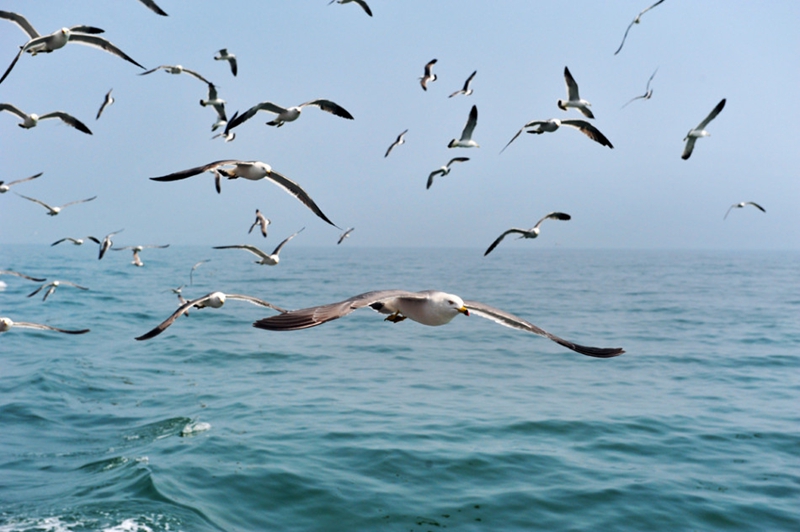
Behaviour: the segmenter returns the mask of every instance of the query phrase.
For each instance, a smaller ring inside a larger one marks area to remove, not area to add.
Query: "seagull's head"
[[[222,292],[213,292],[208,298],[204,305],[212,308],[219,308],[223,306],[226,299],[226,295]]]
[[[4,317],[0,317],[0,332],[5,332],[9,330],[13,327],[13,322],[10,318]]]
[[[469,311],[460,297],[456,295],[442,292],[440,294],[437,302],[440,307],[446,309],[451,312],[453,317],[460,313],[469,316]]]

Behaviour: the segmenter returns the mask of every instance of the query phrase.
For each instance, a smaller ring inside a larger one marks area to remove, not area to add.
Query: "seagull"
[[[488,248],[485,252],[484,256],[488,255],[506,236],[513,233],[517,233],[521,235],[520,238],[532,239],[538,237],[540,230],[540,226],[542,222],[548,219],[561,220],[570,220],[571,216],[568,214],[560,212],[551,212],[539,220],[534,227],[527,229],[511,228],[501,234]]]
[[[393,149],[395,147],[401,145],[405,143],[404,137],[408,130],[409,129],[406,129],[399,135],[398,136],[394,142],[390,145],[385,154],[385,157],[389,157],[388,156]]]
[[[236,56],[233,54],[228,52],[227,48],[222,48],[224,49],[220,49],[214,57],[215,60],[222,61],[228,61],[231,71],[234,76],[237,76],[238,68]]]
[[[342,243],[347,237],[348,239],[350,235],[354,229],[354,228],[351,227],[344,231],[339,237],[338,242],[337,240],[337,245]]]
[[[568,97],[567,101],[559,99],[556,106],[565,111],[569,108],[575,108],[588,118],[593,119],[594,115],[589,108],[590,103],[579,96],[578,86],[567,67],[565,65],[564,74]]]
[[[200,261],[199,261],[192,266],[190,273],[190,287],[193,283],[193,272],[201,265],[205,263],[210,261],[210,259],[205,259]]]
[[[77,239],[70,237],[66,237],[52,243],[50,247],[55,246],[63,242],[68,241],[72,242],[74,246],[75,245],[81,245],[84,243],[84,239]],[[100,245],[100,241],[95,237],[91,236],[87,236],[86,238]]]
[[[256,219],[250,227],[248,234],[250,234],[255,227],[259,225],[262,234],[265,239],[268,234],[268,226],[272,221],[263,216],[259,209],[256,209]]]
[[[372,18],[372,13],[367,3],[363,0],[330,0],[329,5],[334,3],[343,4],[354,2],[360,6],[361,6],[364,11]]]
[[[633,25],[640,23],[640,17],[648,11],[661,4],[665,0],[658,0],[654,4],[640,12],[635,18],[629,25],[626,30],[621,43],[619,47],[613,55],[617,55],[621,50],[627,37],[628,33]]]
[[[217,291],[193,300],[186,301],[166,320],[150,331],[134,339],[140,341],[147,340],[159,335],[171,325],[179,317],[184,314],[188,314],[188,312],[192,307],[200,309],[208,307],[215,308],[219,308],[223,306],[226,300],[240,300],[266,307],[282,312],[286,312],[285,310],[270,303],[251,296],[239,294],[228,294]]]
[[[275,331],[289,331],[309,328],[345,316],[358,309],[368,306],[379,313],[389,315],[384,320],[396,323],[408,318],[424,325],[435,326],[445,325],[459,314],[469,315],[473,313],[478,316],[491,320],[501,325],[546,337],[564,347],[585,355],[600,358],[610,358],[624,353],[623,348],[602,348],[582,346],[563,339],[548,332],[527,321],[507,312],[476,301],[464,301],[459,296],[435,290],[416,292],[397,290],[380,290],[357,295],[343,301],[330,304],[286,312],[256,321],[253,327]]]
[[[168,14],[161,9],[153,0],[138,0],[143,4],[152,11],[159,15],[164,16],[168,16]]]
[[[228,124],[226,128],[226,133],[253,117],[259,111],[268,111],[277,115],[274,119],[266,123],[268,125],[279,127],[285,123],[295,121],[301,114],[303,107],[310,106],[314,106],[324,111],[346,119],[352,120],[353,116],[344,108],[332,101],[323,99],[316,99],[292,107],[284,108],[268,101],[262,102],[252,107],[241,115],[235,115]]]
[[[4,181],[0,181],[0,193],[5,193],[9,191],[11,186],[13,186],[17,184],[35,179],[41,176],[44,173],[42,172],[29,177],[13,181],[7,183]]]
[[[644,99],[646,100],[651,98],[653,93],[652,89],[650,89],[650,84],[658,70],[657,68],[650,77],[648,81],[646,86],[646,90],[645,94],[633,98],[621,107],[622,109],[632,102],[638,99]]]
[[[432,186],[434,179],[437,175],[444,176],[448,175],[451,170],[450,166],[455,162],[465,162],[470,160],[466,157],[454,157],[445,165],[434,171],[430,173],[427,182],[426,189],[428,189]]]
[[[463,88],[450,94],[449,97],[450,98],[460,94],[467,96],[472,95],[473,91],[470,86],[472,80],[478,71],[474,71],[467,79],[464,84]]]
[[[763,212],[767,212],[764,208],[754,202],[748,201],[750,202],[742,202],[735,204],[731,205],[727,211],[723,219],[726,219],[730,211],[735,208],[743,208],[747,205],[751,205]]]
[[[567,119],[563,120],[555,119],[547,120],[534,120],[524,125],[512,138],[501,151],[501,153],[527,128],[535,128],[527,131],[527,133],[536,134],[541,134],[547,132],[553,132],[557,130],[562,126],[568,126],[577,129],[593,140],[603,145],[613,149],[611,142],[592,124],[582,119]]]
[[[65,204],[59,207],[53,207],[37,199],[22,195],[23,194],[16,194],[19,196],[30,201],[37,203],[48,209],[49,212],[47,214],[50,216],[55,216],[59,214],[63,208],[71,205],[76,204],[87,202],[94,200],[97,196],[86,199],[73,201]]]
[[[220,160],[201,166],[173,173],[165,176],[149,178],[156,181],[176,181],[197,175],[207,171],[214,173],[217,192],[221,192],[220,180],[223,175],[229,179],[244,178],[250,180],[268,179],[299,200],[323,220],[336,227],[324,214],[306,192],[296,183],[276,172],[268,164],[257,161],[225,160]],[[234,169],[228,170],[219,167],[233,165]]]
[[[120,230],[110,233],[105,236],[101,242],[97,239],[93,237],[88,237],[92,240],[99,243],[99,253],[98,260],[101,260],[106,252],[113,244],[111,237],[123,231],[125,229],[120,229]]]
[[[460,139],[452,139],[448,145],[448,148],[463,147],[463,148],[480,147],[475,141],[471,139],[474,129],[477,123],[478,112],[477,107],[473,104],[467,122],[464,127]]]
[[[37,282],[44,282],[47,280],[44,278],[37,278],[26,275],[15,271],[9,270],[0,270],[0,275],[12,275],[32,281]]]
[[[207,80],[201,75],[197,72],[193,70],[188,69],[179,64],[177,65],[162,65],[152,69],[146,71],[138,74],[142,76],[150,74],[158,70],[164,70],[170,74],[176,75],[184,73],[188,74],[205,83],[209,85],[214,85]]]
[[[433,59],[425,65],[424,71],[424,75],[419,78],[423,90],[427,91],[427,85],[429,82],[433,82],[437,80],[437,75],[432,73],[432,69],[433,65],[437,63],[437,59]]]
[[[165,245],[141,245],[131,246],[117,247],[111,248],[116,251],[132,249],[133,251],[133,259],[132,264],[138,267],[144,266],[144,264],[141,260],[139,254],[143,249],[148,248],[165,248],[169,247],[169,244]]]
[[[304,230],[302,227],[300,230],[294,233],[285,239],[275,248],[271,254],[268,254],[254,246],[250,245],[240,245],[216,246],[212,249],[243,249],[248,251],[261,258],[254,263],[273,266],[280,262],[279,254],[283,246],[286,244],[298,234]]]
[[[113,104],[115,100],[112,96],[112,89],[105,94],[104,100],[99,109],[96,116],[96,120],[98,120],[103,112],[109,105]]]
[[[69,281],[62,281],[56,280],[49,283],[42,285],[35,290],[26,297],[30,297],[29,298],[35,295],[45,288],[50,287],[44,295],[43,300],[44,302],[59,286],[64,285],[72,286],[78,288],[82,290],[89,290],[88,288],[78,285]]]
[[[681,157],[682,159],[687,160],[691,156],[696,140],[701,137],[711,136],[705,129],[705,128],[721,111],[724,107],[727,100],[723,98],[705,119],[695,128],[689,131],[683,140],[687,142]]]
[[[0,317],[0,333],[9,331],[12,327],[54,331],[69,334],[82,334],[90,332],[90,329],[74,330],[66,330],[46,325],[28,322],[16,322],[7,317]]]
[[[29,114],[25,113],[13,105],[8,103],[0,103],[0,111],[6,111],[16,115],[24,121],[18,125],[23,128],[28,129],[35,127],[40,120],[58,118],[68,125],[77,129],[87,134],[92,135],[91,130],[79,120],[65,112],[61,111],[55,111],[41,115],[33,113]]]

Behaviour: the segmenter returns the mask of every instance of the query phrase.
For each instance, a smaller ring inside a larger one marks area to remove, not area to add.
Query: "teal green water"
[[[484,259],[478,250],[366,249],[342,247],[288,250],[278,267],[255,266],[248,255],[188,246],[144,251],[145,268],[131,267],[127,253],[96,260],[96,247],[7,246],[0,250],[0,267],[89,286],[88,292],[61,286],[47,301],[24,297],[38,285],[10,276],[0,277],[8,286],[0,294],[0,315],[67,328],[92,328],[82,337],[18,329],[0,335],[0,531],[351,530],[798,530],[800,518],[800,253],[773,253],[512,250]],[[580,356],[538,336],[508,329],[477,317],[458,317],[446,327],[427,327],[408,321],[392,325],[369,308],[311,330],[279,333],[254,329],[250,324],[273,311],[231,300],[221,309],[195,310],[152,341],[133,341],[171,314],[178,300],[168,289],[187,282],[192,264],[212,258],[194,272],[194,285],[182,290],[190,299],[215,290],[250,294],[290,309],[331,302],[376,288],[441,289],[508,310],[562,337],[588,345],[626,348],[626,354],[607,361]],[[192,423],[207,423],[206,430],[182,434]]]

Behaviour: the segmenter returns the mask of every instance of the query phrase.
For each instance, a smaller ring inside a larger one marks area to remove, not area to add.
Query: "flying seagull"
[[[563,120],[555,119],[547,120],[534,120],[524,125],[512,138],[501,151],[501,153],[527,128],[534,128],[525,132],[533,134],[541,134],[547,132],[555,132],[562,126],[568,126],[577,129],[591,139],[603,145],[613,149],[611,142],[592,124],[582,119],[567,119]]]
[[[721,111],[724,107],[727,100],[723,98],[705,119],[695,128],[689,131],[683,140],[686,141],[685,147],[681,157],[682,159],[686,160],[691,156],[696,140],[701,137],[706,137],[711,135],[704,129]]]
[[[230,179],[242,178],[255,181],[265,178],[273,182],[300,201],[319,217],[331,225],[336,226],[325,215],[305,191],[296,183],[276,172],[268,164],[258,161],[222,160],[204,165],[173,173],[165,176],[149,178],[156,181],[174,181],[188,178],[206,172],[214,172],[217,192],[221,192],[220,180],[222,176],[226,176]],[[220,167],[234,165],[234,169],[227,170]]]
[[[385,154],[385,157],[388,157],[394,147],[398,146],[405,143],[404,137],[408,130],[409,129],[406,129],[399,135],[398,136],[394,142],[390,145]]]
[[[117,247],[111,248],[116,251],[125,250],[129,249],[133,251],[133,259],[132,264],[138,267],[144,266],[144,263],[141,261],[139,253],[146,248],[161,248],[161,249],[169,247],[169,244],[165,245],[139,245],[131,246]]]
[[[235,54],[229,53],[227,49],[223,48],[224,49],[220,49],[214,57],[215,60],[222,61],[228,61],[231,71],[234,76],[237,76],[238,70],[237,60]]]
[[[188,312],[192,307],[200,309],[208,307],[215,308],[221,308],[227,299],[246,301],[261,306],[267,307],[282,312],[286,311],[270,303],[251,296],[239,294],[228,294],[217,291],[196,299],[186,301],[166,320],[150,331],[134,339],[140,341],[147,340],[159,335],[171,325],[179,317],[184,314],[188,314]]]
[[[334,3],[343,4],[349,3],[353,2],[357,4],[372,18],[372,13],[367,3],[363,0],[330,0],[329,5]]]
[[[38,282],[44,282],[47,280],[44,278],[37,278],[26,275],[15,271],[9,270],[0,270],[0,275],[11,275],[26,279],[31,281]]]
[[[449,99],[460,94],[467,96],[472,95],[473,91],[470,87],[470,85],[477,72],[478,71],[474,71],[467,79],[464,84],[463,88],[450,94]]]
[[[354,228],[351,227],[344,231],[339,237],[338,242],[337,240],[337,245],[342,243],[347,237],[348,239],[350,235],[354,229]]]
[[[292,107],[284,108],[268,101],[262,102],[250,108],[241,115],[236,114],[229,122],[225,131],[227,133],[232,129],[240,125],[254,116],[260,111],[265,111],[273,113],[277,115],[274,119],[266,123],[267,125],[279,127],[285,123],[295,121],[301,114],[303,107],[309,106],[313,106],[339,117],[352,120],[353,116],[344,108],[332,101],[323,99],[315,99]]]
[[[559,99],[557,102],[557,106],[566,112],[568,108],[573,108],[579,111],[588,118],[593,119],[594,115],[589,108],[591,104],[579,96],[579,91],[578,86],[567,67],[565,65],[564,74],[568,97],[567,101]]]
[[[17,184],[35,179],[41,176],[44,173],[42,172],[29,177],[9,182],[0,181],[0,193],[5,193],[9,191],[11,186],[13,186]]]
[[[429,82],[433,82],[437,80],[436,74],[432,73],[432,69],[433,65],[437,63],[437,59],[433,59],[427,63],[424,68],[424,75],[419,78],[421,87],[427,92],[427,86]]]
[[[252,232],[255,227],[259,226],[262,234],[265,239],[268,235],[268,227],[272,220],[267,219],[260,211],[259,209],[256,209],[255,215],[256,219],[250,227],[248,234]]]
[[[742,202],[735,204],[731,205],[727,211],[723,219],[726,219],[730,211],[735,208],[743,208],[747,205],[751,205],[763,212],[766,212],[765,209],[756,203],[751,201],[746,202]]]
[[[55,111],[40,115],[33,113],[29,114],[25,113],[13,105],[8,103],[0,103],[0,111],[6,111],[16,115],[24,121],[18,124],[21,128],[29,129],[35,127],[40,120],[51,119],[58,118],[68,125],[90,135],[92,134],[91,130],[79,120],[65,112],[61,111]]]
[[[665,0],[659,0],[653,4],[642,11],[637,15],[629,25],[626,30],[619,48],[615,51],[614,55],[617,55],[621,50],[624,44],[627,37],[628,33],[633,25],[640,23],[640,17],[647,12],[662,3]]]
[[[112,237],[117,234],[123,231],[124,229],[119,230],[108,234],[100,241],[93,237],[88,237],[99,244],[99,251],[98,260],[101,260],[106,252],[113,244]]]
[[[184,73],[188,74],[209,85],[214,85],[196,71],[184,67],[178,64],[179,65],[162,65],[138,74],[142,76],[150,74],[159,70],[163,70],[170,74],[176,75]]]
[[[66,241],[70,241],[74,245],[81,245],[84,243],[84,239],[78,239],[70,237],[66,237],[52,243],[50,247],[55,246]],[[100,241],[95,237],[91,236],[87,236],[86,238],[100,245]]]
[[[205,263],[210,261],[210,259],[205,259],[200,261],[199,261],[192,266],[190,273],[190,287],[193,283],[193,272],[201,265]]]
[[[243,249],[252,253],[260,258],[260,260],[254,262],[258,264],[274,266],[280,262],[279,254],[283,246],[285,245],[305,228],[301,228],[300,230],[294,233],[285,239],[275,248],[271,254],[268,254],[256,247],[251,245],[239,245],[217,246],[213,247],[213,249]]]
[[[49,288],[44,295],[43,300],[44,302],[58,287],[63,285],[72,286],[82,290],[89,290],[88,288],[78,285],[69,281],[62,281],[56,280],[49,283],[42,285],[35,290],[26,297],[30,297],[29,298],[35,295],[45,288]]]
[[[168,16],[166,12],[165,12],[152,0],[138,0],[143,4],[152,11],[159,15],[164,16]]]
[[[540,230],[540,226],[542,222],[548,219],[561,220],[570,220],[571,216],[568,214],[560,212],[551,212],[539,220],[534,227],[529,229],[511,228],[501,234],[487,249],[484,254],[484,256],[488,255],[508,234],[520,234],[520,238],[532,239],[538,237]]]
[[[582,346],[560,338],[512,314],[476,301],[464,301],[458,296],[435,290],[412,292],[400,290],[382,290],[364,293],[336,303],[286,312],[256,321],[253,326],[257,328],[276,331],[289,331],[309,328],[347,315],[357,309],[367,306],[380,313],[388,315],[386,320],[396,323],[408,318],[424,325],[437,326],[446,324],[459,314],[469,315],[473,313],[478,316],[491,320],[501,325],[543,336],[569,349],[585,355],[600,358],[608,358],[620,355],[625,351],[620,348],[602,348]]]
[[[481,147],[471,138],[475,127],[477,123],[478,112],[477,107],[473,104],[467,122],[464,127],[460,139],[453,139],[448,143],[448,148],[462,147],[464,148]]]
[[[625,107],[632,102],[638,99],[644,99],[646,100],[651,98],[653,93],[652,89],[650,89],[650,84],[658,70],[658,67],[653,73],[648,80],[646,87],[646,91],[644,95],[637,96],[633,98],[623,105],[621,108]]]
[[[109,106],[114,103],[115,99],[112,96],[112,88],[105,94],[104,100],[99,109],[96,116],[96,120],[98,120],[105,109]]]
[[[430,173],[427,181],[426,188],[427,190],[431,187],[436,176],[445,176],[449,174],[451,170],[451,165],[455,162],[465,162],[470,160],[466,157],[454,157],[445,165],[434,171]]]
[[[13,327],[34,329],[41,330],[47,330],[69,334],[82,334],[90,332],[90,329],[74,330],[66,330],[46,325],[28,322],[16,322],[7,317],[0,317],[0,333],[7,332]]]
[[[23,198],[41,205],[50,211],[47,214],[50,216],[55,216],[59,214],[63,208],[72,205],[87,202],[94,200],[97,196],[86,199],[73,201],[65,204],[61,206],[53,207],[37,199],[20,194],[16,194]]]

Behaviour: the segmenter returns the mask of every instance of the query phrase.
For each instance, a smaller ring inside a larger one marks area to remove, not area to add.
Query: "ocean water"
[[[25,297],[38,284],[4,275],[0,315],[67,328],[92,328],[80,337],[17,328],[0,335],[0,531],[224,531],[633,530],[800,530],[800,252],[592,251],[507,247],[485,259],[479,250],[363,249],[345,245],[326,248],[287,248],[277,267],[257,266],[246,253],[180,246],[143,252],[144,268],[132,267],[128,254],[114,253],[98,262],[95,246],[3,246],[0,267],[88,286],[89,292],[62,286],[46,300]],[[312,330],[270,333],[250,326],[273,311],[234,300],[220,309],[194,310],[157,338],[143,342],[133,340],[173,313],[178,300],[168,289],[187,283],[192,264],[208,257],[184,292],[189,299],[216,290],[254,295],[289,309],[331,302],[377,288],[441,289],[508,310],[558,335],[582,344],[627,349],[621,357],[603,360],[578,355],[540,337],[509,329],[475,316],[459,316],[445,327],[427,327],[408,321],[392,325],[367,308]]]

